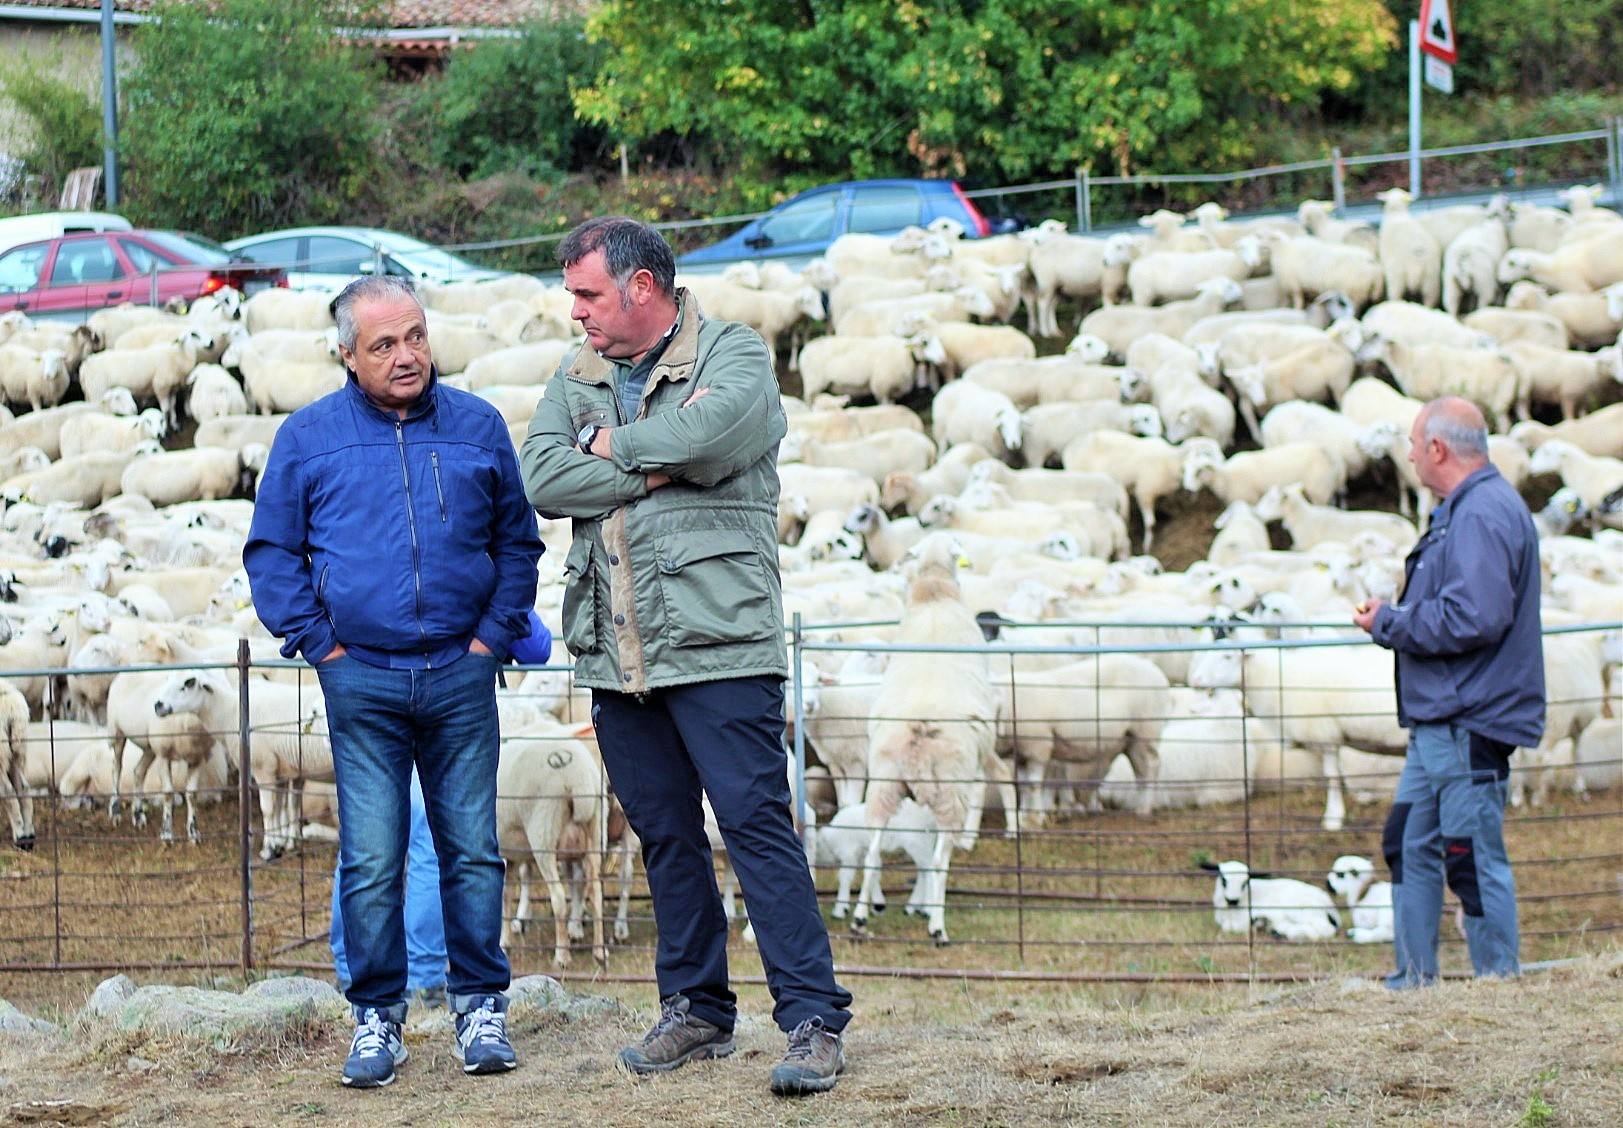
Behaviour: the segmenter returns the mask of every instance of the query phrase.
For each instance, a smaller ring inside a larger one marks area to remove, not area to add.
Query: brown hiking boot
[[[771,1073],[771,1091],[778,1096],[798,1096],[831,1090],[846,1067],[841,1035],[827,1029],[820,1018],[812,1018],[797,1025],[788,1037],[788,1047],[783,1058]]]
[[[733,1033],[689,1014],[690,1002],[685,996],[678,994],[661,1000],[662,1013],[659,1019],[638,1044],[623,1048],[619,1055],[619,1063],[631,1073],[639,1075],[673,1071],[691,1060],[725,1057],[734,1051]]]

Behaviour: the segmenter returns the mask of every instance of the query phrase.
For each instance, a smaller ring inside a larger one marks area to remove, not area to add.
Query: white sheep
[[[817,828],[815,843],[818,864],[837,868],[837,891],[831,914],[836,921],[846,919],[850,912],[852,885],[868,849],[872,832],[869,828],[866,804],[858,803],[840,809],[829,822]],[[930,889],[929,871],[938,827],[933,812],[904,797],[880,834],[880,851],[882,855],[904,854],[913,861],[918,876],[904,911],[911,915],[926,915],[929,907],[921,901]],[[874,909],[879,912],[886,904],[882,888],[875,891]]]
[[[850,407],[845,405],[844,397],[819,397],[813,409],[791,416],[788,428],[810,438],[826,441],[845,441],[888,430],[905,429],[924,433],[924,425],[917,413],[905,406],[894,404],[879,404],[863,407]]]
[[[1526,249],[1508,249],[1497,263],[1497,280],[1507,285],[1522,279],[1529,279],[1556,291],[1586,292],[1602,290],[1623,280],[1623,227],[1616,227],[1594,237],[1567,244],[1548,254]]]
[[[1032,359],[998,359],[981,361],[963,372],[963,379],[1006,395],[1021,410],[1040,404],[1108,399],[1127,401],[1137,398],[1144,384],[1143,373],[1138,370],[1094,363],[1084,359],[1086,351]]]
[[[943,379],[952,379],[975,364],[991,360],[1029,360],[1035,358],[1035,345],[1026,334],[1009,325],[977,325],[960,322],[947,322],[934,325],[933,332],[941,345],[946,360],[937,365]]]
[[[549,381],[565,358],[571,354],[579,343],[573,339],[547,339],[483,353],[470,360],[463,371],[467,390],[473,391],[493,385],[542,385]]]
[[[59,460],[41,469],[17,475],[0,484],[0,497],[10,504],[20,500],[42,505],[60,501],[86,509],[93,508],[120,492],[120,479],[124,470],[136,454],[156,451],[158,446],[148,440],[130,451],[97,451]]]
[[[1366,311],[1361,319],[1366,338],[1381,337],[1408,345],[1439,344],[1462,348],[1486,348],[1494,342],[1484,334],[1468,329],[1452,316],[1440,310],[1427,308],[1411,302],[1393,300],[1380,302]]]
[[[278,429],[288,416],[284,414],[265,415],[251,414],[234,414],[200,420],[194,435],[194,444],[198,446],[215,446],[241,449],[250,443],[259,443],[267,447],[271,445]]]
[[[1553,293],[1534,282],[1524,280],[1513,283],[1505,298],[1505,308],[1547,312],[1558,318],[1566,328],[1573,346],[1584,349],[1596,349],[1612,344],[1623,330],[1623,286],[1612,286],[1601,292]]]
[[[1061,453],[1061,465],[1066,470],[1105,473],[1115,477],[1136,502],[1144,527],[1142,551],[1148,553],[1153,540],[1156,502],[1178,490],[1181,479],[1183,450],[1157,438],[1141,438],[1113,431],[1099,431],[1082,437],[1067,445]]]
[[[1273,448],[1238,453],[1224,461],[1220,447],[1210,440],[1196,438],[1183,445],[1182,485],[1191,493],[1207,487],[1225,504],[1242,499],[1254,505],[1273,487],[1300,482],[1309,500],[1326,505],[1344,486],[1342,466],[1320,447],[1308,442],[1292,443]]]
[[[1410,214],[1409,206],[1412,196],[1402,188],[1393,188],[1376,195],[1384,204],[1378,240],[1380,258],[1384,274],[1386,295],[1389,300],[1405,300],[1411,297],[1428,307],[1436,307],[1441,297],[1441,269],[1442,249],[1437,240],[1420,220]]]
[[[70,458],[94,452],[118,452],[131,451],[144,442],[161,439],[169,431],[163,412],[156,408],[149,408],[134,417],[116,416],[95,412],[77,414],[63,422],[60,432],[61,457]]]
[[[1260,263],[1260,250],[1253,241],[1234,250],[1216,249],[1193,252],[1159,251],[1147,254],[1132,263],[1127,272],[1127,281],[1135,304],[1147,306],[1194,296],[1202,282],[1212,278],[1228,278],[1238,283],[1247,278]]]
[[[1530,419],[1532,402],[1559,403],[1564,421],[1578,418],[1580,405],[1617,382],[1596,354],[1551,347],[1526,341],[1516,341],[1504,346],[1504,352],[1511,358],[1520,375],[1520,391],[1517,402],[1518,419]]]
[[[1256,515],[1265,522],[1280,520],[1292,539],[1292,547],[1299,550],[1311,549],[1326,542],[1350,544],[1362,533],[1372,533],[1386,539],[1400,552],[1407,553],[1418,538],[1418,532],[1412,524],[1400,516],[1378,511],[1353,511],[1313,504],[1307,500],[1299,483],[1292,482],[1269,490],[1256,505]]]
[[[1361,310],[1381,299],[1385,284],[1381,263],[1371,251],[1355,246],[1329,242],[1309,236],[1292,238],[1274,235],[1269,238],[1273,274],[1294,308],[1303,309],[1311,299],[1332,291],[1345,295],[1357,310]]]
[[[81,366],[79,377],[86,399],[94,401],[112,388],[125,387],[140,402],[155,402],[159,400],[159,388],[166,389],[171,396],[184,386],[185,377],[196,367],[210,340],[190,330],[179,341],[131,350],[112,349],[88,356]]]
[[[1008,397],[973,382],[957,381],[944,388],[932,402],[932,435],[938,448],[944,449],[953,443],[972,442],[1005,461],[1023,445],[1023,427],[1021,414]]]
[[[901,508],[914,515],[932,498],[941,494],[957,494],[966,486],[972,466],[993,456],[975,443],[959,443],[947,449],[935,464],[923,471],[902,470],[889,473],[881,482],[880,504],[887,510]]]
[[[892,403],[924,383],[925,365],[944,365],[948,358],[937,335],[859,337],[840,334],[820,337],[807,342],[800,351],[799,361],[804,399],[808,400],[825,393],[873,397],[878,404]]]
[[[146,497],[159,507],[194,500],[214,500],[231,496],[242,485],[243,453],[229,448],[204,447],[153,454],[133,459],[120,478],[121,492]]]
[[[1564,485],[1575,490],[1591,511],[1599,510],[1607,497],[1623,486],[1623,459],[1592,455],[1569,442],[1558,440],[1546,441],[1532,452],[1529,470],[1534,474],[1556,473],[1560,476]]]
[[[1461,322],[1468,328],[1490,337],[1501,346],[1520,341],[1555,349],[1569,348],[1570,340],[1564,323],[1552,314],[1534,310],[1513,310],[1502,307],[1480,307],[1464,317]]]
[[[824,442],[793,433],[788,434],[780,445],[779,456],[780,463],[800,461],[808,465],[844,467],[864,474],[882,486],[887,476],[898,471],[917,473],[926,469],[934,462],[937,448],[930,438],[910,429],[897,428],[876,433],[857,440]]]
[[[246,414],[248,407],[247,400],[241,385],[223,366],[211,364],[199,364],[187,377],[187,413],[195,420],[200,422],[225,416]]]
[[[1510,426],[1510,409],[1519,396],[1520,375],[1512,359],[1506,353],[1481,349],[1463,349],[1442,345],[1410,345],[1376,336],[1360,354],[1384,363],[1404,394],[1426,402],[1447,395],[1456,395],[1470,400],[1483,410],[1499,433],[1504,433]]]
[[[1163,435],[1162,419],[1154,407],[1146,404],[1124,404],[1108,401],[1042,403],[1019,415],[1020,441],[1017,445],[1029,466],[1041,468],[1058,459],[1068,446],[1082,436],[1103,430],[1111,430],[1142,437],[1159,438]]]
[[[1352,942],[1361,944],[1390,942],[1393,938],[1395,925],[1392,900],[1392,882],[1376,881],[1374,866],[1366,857],[1345,854],[1336,859],[1327,875],[1327,885],[1334,894],[1344,899],[1351,922],[1347,934]]]
[[[265,361],[251,354],[244,356],[241,368],[246,394],[261,414],[284,414],[293,412],[343,387],[348,379],[343,365],[327,362]]]
[[[1202,868],[1217,874],[1213,896],[1214,918],[1221,931],[1244,934],[1256,929],[1288,941],[1330,940],[1340,934],[1341,921],[1333,900],[1325,890],[1299,880],[1252,873],[1243,862],[1232,860],[1217,864],[1202,862]]]
[[[306,363],[338,362],[340,358],[336,327],[322,330],[282,329],[267,329],[255,332],[231,343],[221,357],[219,362],[226,367],[240,369],[245,358],[251,355],[261,360]]]
[[[990,318],[995,312],[995,305],[983,292],[972,287],[960,287],[948,292],[929,292],[908,297],[872,300],[853,307],[834,326],[836,334],[853,336],[912,336],[926,326],[954,321],[967,321],[972,317]]]
[[[28,756],[29,703],[21,692],[7,684],[0,684],[0,804],[4,805],[10,821],[13,843],[24,851],[32,850],[35,842],[34,814],[32,796],[25,779]]]
[[[1063,295],[1082,301],[1102,294],[1105,271],[1104,256],[1108,241],[1101,238],[1068,234],[1058,221],[1049,220],[1020,234],[1031,243],[1028,261],[1034,293],[1031,323],[1038,336],[1053,337],[1060,335],[1057,317],[1058,298]]]
[[[325,330],[335,325],[330,309],[333,294],[319,290],[294,291],[278,288],[268,288],[253,295],[242,306],[243,321],[250,333],[256,335],[268,329]]]
[[[1241,291],[1238,283],[1228,278],[1214,278],[1201,283],[1197,288],[1197,297],[1156,307],[1114,306],[1094,311],[1084,318],[1079,328],[1079,335],[1097,337],[1107,344],[1112,355],[1123,356],[1135,339],[1153,333],[1160,333],[1173,338],[1181,338],[1197,322],[1221,311],[1224,307],[1240,300]]]
[[[1259,429],[1261,443],[1266,448],[1278,447],[1291,442],[1311,442],[1321,447],[1341,464],[1345,478],[1350,481],[1362,475],[1366,467],[1368,457],[1358,444],[1365,428],[1347,414],[1315,402],[1297,400],[1281,403],[1271,408],[1261,421]]]
[[[1129,502],[1125,489],[1112,475],[1102,473],[1036,468],[1015,470],[996,459],[987,458],[975,463],[969,472],[965,487],[991,482],[1001,487],[1014,500],[1057,504],[1067,502],[1086,502],[1117,513],[1124,521],[1129,515]]]
[[[1368,223],[1360,220],[1347,220],[1332,218],[1336,207],[1332,202],[1320,200],[1305,200],[1298,205],[1297,219],[1309,235],[1327,242],[1359,247],[1372,253],[1377,252],[1379,244],[1377,233]]]
[[[1443,288],[1442,307],[1449,315],[1458,316],[1464,312],[1468,302],[1475,307],[1494,305],[1498,290],[1497,267],[1510,246],[1505,218],[1508,213],[1508,202],[1500,206],[1490,206],[1489,212],[1481,221],[1456,235],[1443,249]]]
[[[1518,423],[1512,428],[1509,437],[1530,452],[1551,440],[1565,441],[1592,455],[1623,458],[1623,403],[1609,405],[1573,420],[1550,426],[1531,420]],[[19,425],[32,416],[17,421]]]
[[[66,353],[58,349],[39,351],[9,343],[0,346],[0,398],[13,403],[27,403],[33,411],[59,404],[69,388],[71,378]]]

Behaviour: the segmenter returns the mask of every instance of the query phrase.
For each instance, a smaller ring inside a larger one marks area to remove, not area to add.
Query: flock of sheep
[[[808,832],[808,860],[841,870],[837,915],[860,929],[883,899],[879,862],[894,845],[920,866],[910,906],[942,942],[952,852],[973,847],[986,803],[1001,804],[1007,832],[1103,802],[1136,808],[1229,802],[1262,782],[1322,777],[1327,829],[1343,825],[1346,780],[1370,795],[1389,787],[1405,738],[1393,712],[1392,661],[1348,625],[1354,604],[1396,594],[1405,554],[1432,502],[1406,461],[1409,426],[1425,399],[1458,393],[1480,404],[1493,425],[1492,460],[1515,484],[1554,474],[1562,484],[1540,514],[1546,625],[1616,622],[1623,613],[1623,220],[1574,188],[1566,210],[1496,202],[1410,213],[1406,192],[1390,190],[1378,230],[1307,201],[1296,218],[1230,222],[1218,205],[1145,216],[1140,233],[1088,238],[1051,221],[1018,235],[971,240],[950,220],[890,237],[844,236],[805,270],[743,264],[717,276],[682,278],[709,315],[751,323],[800,376],[780,454],[780,557],[786,613],[820,625],[819,644],[917,643],[961,652],[805,651],[805,730],[822,829]],[[32,844],[34,795],[103,799],[116,819],[124,797],[161,794],[162,836],[171,840],[173,797],[186,797],[188,836],[198,838],[194,803],[238,768],[236,644],[247,637],[256,662],[277,654],[254,615],[240,561],[255,481],[281,420],[344,382],[326,293],[268,290],[245,301],[226,290],[179,312],[126,306],[99,312],[78,328],[0,316],[0,430],[0,791],[18,844]],[[515,932],[530,920],[529,868],[547,884],[560,963],[592,907],[593,951],[603,953],[602,866],[613,825],[623,881],[615,935],[622,936],[633,842],[613,814],[583,705],[562,671],[537,670],[502,694],[501,836],[520,889]],[[519,443],[546,382],[575,343],[568,293],[524,275],[422,289],[439,374],[495,404]],[[296,668],[261,666],[252,676],[250,775],[259,792],[265,858],[334,823],[320,688]],[[1516,781],[1592,790],[1619,784],[1619,636],[1591,630],[1546,639],[1549,726]],[[1168,503],[1209,491],[1223,506],[1207,557],[1175,573],[1149,555]],[[569,522],[546,523],[536,606],[557,634]],[[1143,650],[1147,645],[1344,636],[1350,645],[1296,650]],[[1344,509],[1350,491],[1377,482],[1391,489],[1397,513]],[[1062,354],[1036,355],[1073,305],[1085,314]],[[987,637],[1061,651],[991,653]],[[221,668],[134,673],[132,664],[213,664]],[[1274,523],[1292,547],[1272,549]]]

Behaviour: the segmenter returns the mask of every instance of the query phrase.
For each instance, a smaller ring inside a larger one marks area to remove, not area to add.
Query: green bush
[[[101,163],[102,135],[99,105],[86,92],[55,76],[56,65],[49,60],[27,55],[0,66],[0,92],[32,126],[32,147],[20,155],[30,170],[43,178],[48,195],[54,195],[74,168]]]
[[[123,86],[124,109],[121,138],[128,156],[130,213],[145,223],[195,229],[221,237],[290,224],[347,221],[388,155],[378,152],[375,111],[382,88],[381,68],[372,49],[348,44],[333,29],[371,21],[375,5],[357,0],[219,0],[207,6],[166,0],[134,35],[136,63]]]
[[[581,166],[605,145],[603,130],[577,120],[571,101],[574,86],[592,78],[602,57],[601,48],[586,41],[583,19],[529,24],[518,38],[480,41],[474,48],[454,54],[443,78],[429,81],[427,93],[434,104],[433,152],[441,166],[461,177],[481,178],[506,173],[544,176]]]

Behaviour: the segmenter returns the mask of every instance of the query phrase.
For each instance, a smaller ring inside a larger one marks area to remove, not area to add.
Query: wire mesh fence
[[[1401,746],[1312,738],[1311,726],[1332,722],[1350,734],[1364,720],[1396,725],[1389,702],[1373,705],[1351,676],[1311,686],[1328,704],[1310,709],[1280,690],[1308,653],[1335,654],[1349,671],[1369,645],[1345,638],[1142,644],[988,643],[983,652],[1005,702],[995,723],[998,757],[935,782],[963,794],[980,818],[948,826],[924,804],[902,808],[882,838],[884,863],[863,901],[870,828],[852,804],[892,776],[849,777],[841,759],[885,713],[875,661],[904,650],[892,643],[843,641],[853,631],[797,626],[786,698],[787,769],[837,962],[844,974],[1085,981],[1258,982],[1385,970],[1386,945],[1350,943],[1345,901],[1333,938],[1287,943],[1263,928],[1223,929],[1208,864],[1230,860],[1319,889],[1342,855],[1364,855],[1379,872],[1381,825],[1401,764]],[[212,713],[208,733],[228,762],[250,765],[234,778],[203,763],[182,780],[161,761],[155,774],[123,780],[120,821],[110,821],[112,747],[106,729],[53,716],[75,670],[13,671],[7,680],[45,675],[48,687],[22,749],[34,811],[34,849],[0,849],[0,972],[136,969],[325,970],[337,833],[336,804],[319,690],[307,666],[251,661],[245,644],[236,663],[123,671],[178,683],[210,675],[229,683],[229,709]],[[508,871],[507,930],[515,972],[554,971],[560,953],[574,976],[650,981],[656,935],[646,885],[597,755],[586,694],[560,666],[510,671],[500,696],[503,764],[533,763],[535,787],[518,789],[504,772],[497,802]],[[1614,944],[1623,922],[1623,749],[1615,701],[1551,686],[1553,714],[1574,738],[1556,756],[1526,756],[1512,776],[1529,783],[1527,804],[1508,812],[1505,831],[1519,886],[1524,960],[1553,959]],[[1241,684],[1199,691],[1167,685],[1152,716],[1112,702],[1112,664],[1188,663],[1238,653]],[[558,799],[556,779],[579,757],[595,782],[574,804],[598,816],[539,842],[523,832],[527,813]],[[188,842],[178,809],[168,843],[161,838],[163,791],[189,792],[197,809],[196,842]],[[1460,937],[1445,927],[1444,969],[1468,970]],[[1343,787],[1346,812],[1334,820],[1326,808],[1327,774]],[[1599,664],[1604,625],[1562,629],[1562,637],[1592,639]],[[815,674],[849,654],[865,655],[857,673]],[[1265,665],[1277,675],[1271,684],[1246,679]],[[602,882],[602,915],[594,913],[593,874]],[[268,703],[292,701],[288,716],[270,715]],[[734,963],[753,971],[739,936]],[[1068,640],[1090,627],[1066,624]]]

